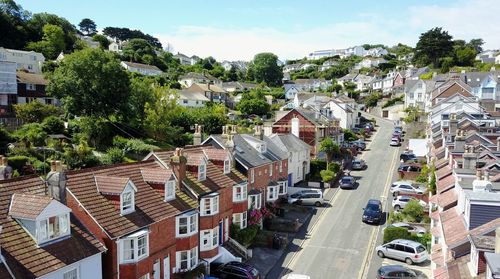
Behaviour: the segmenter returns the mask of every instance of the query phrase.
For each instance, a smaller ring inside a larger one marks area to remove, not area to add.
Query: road
[[[372,250],[381,226],[368,225],[361,222],[362,210],[369,198],[375,198],[385,200],[383,193],[387,192],[387,187],[392,181],[396,166],[399,161],[399,149],[390,147],[389,143],[393,126],[388,120],[377,119],[377,131],[372,138],[367,150],[360,156],[367,162],[368,168],[363,171],[352,171],[351,174],[358,179],[359,185],[356,190],[339,190],[332,200],[329,207],[324,210],[308,233],[310,237],[303,240],[298,244],[301,248],[296,252],[288,254],[283,263],[281,276],[290,272],[309,275],[312,279],[333,278],[366,278],[370,268],[369,264],[372,258]],[[266,278],[280,278],[270,274]]]

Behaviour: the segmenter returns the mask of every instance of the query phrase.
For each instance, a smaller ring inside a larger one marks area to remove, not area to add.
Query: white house
[[[145,64],[123,61],[119,64],[123,67],[128,71],[130,72],[134,72],[139,73],[143,75],[151,76],[158,75],[163,73],[160,69],[153,65],[149,65]]]
[[[338,100],[331,100],[323,107],[328,109],[331,113],[333,117],[340,120],[339,124],[341,128],[345,129],[349,129],[354,128],[356,115],[354,107],[350,106],[352,105]]]
[[[321,90],[325,90],[332,85],[332,80],[327,80],[320,78],[322,79],[298,79],[293,81],[289,81],[284,84],[284,87],[286,99],[292,99],[295,94],[300,91],[306,91],[313,92]],[[292,92],[290,88],[295,88]]]
[[[500,53],[496,55],[495,58],[495,64],[500,64]]]
[[[498,54],[498,50],[486,50],[476,55],[476,60],[478,60],[484,63],[495,63],[497,54]]]
[[[329,69],[333,66],[337,66],[339,64],[338,61],[331,59],[326,61],[322,64],[322,65],[319,70],[321,71],[325,71]]]
[[[479,101],[473,98],[466,97],[459,94],[455,94],[442,100],[433,106],[430,112],[430,124],[442,123],[443,127],[448,125],[447,119],[450,114],[457,114],[463,112],[470,114],[483,114],[484,112],[483,108],[480,105]]]
[[[352,83],[353,81],[356,85],[356,90],[361,91],[368,90],[370,87],[370,85],[375,78],[376,77],[360,74],[359,74],[353,79]]]
[[[302,65],[304,65],[300,63],[296,63],[294,64],[290,64],[283,66],[283,73],[288,73],[302,69]]]
[[[177,104],[186,107],[203,107],[206,103],[210,101],[205,95],[199,92],[194,92],[186,90],[181,90],[178,95],[177,102]]]
[[[192,86],[194,84],[207,84],[209,83],[217,85],[222,85],[222,81],[214,77],[209,74],[191,72],[179,77],[179,78],[178,82],[184,87],[188,88]]]
[[[377,67],[379,64],[387,62],[386,61],[386,60],[382,58],[364,58],[361,62],[357,63],[354,67],[355,69],[368,68]]]
[[[32,51],[24,51],[20,50],[8,49],[0,47],[0,61],[16,62],[17,69],[23,69],[33,73],[42,73],[42,66],[46,58],[40,53]]]
[[[385,49],[381,47],[375,47],[377,48],[373,48],[366,51],[365,56],[380,57],[388,54],[388,51]]]
[[[292,186],[306,178],[310,171],[310,146],[301,140],[294,134],[272,134],[264,139],[267,141],[271,141],[284,152],[288,155],[288,173],[290,186]],[[298,126],[296,131],[298,134]],[[297,120],[297,126],[298,124],[298,118]]]
[[[430,97],[430,94],[434,88],[435,82],[430,80],[407,80],[405,84],[404,92],[405,96],[404,104],[405,102],[405,108],[412,106],[414,107],[418,107],[423,110],[425,109],[426,100]]]

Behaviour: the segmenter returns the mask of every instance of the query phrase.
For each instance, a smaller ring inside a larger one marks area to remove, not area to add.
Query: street
[[[361,222],[362,210],[370,198],[381,199],[385,206],[385,199],[384,194],[392,181],[399,159],[399,148],[389,146],[393,125],[390,121],[377,119],[377,131],[372,137],[367,149],[360,157],[366,161],[368,168],[362,171],[352,171],[351,175],[355,177],[359,183],[358,189],[350,190],[339,189],[331,201],[329,206],[322,211],[317,221],[309,229],[307,238],[295,244],[301,247],[297,251],[288,254],[281,268],[281,276],[290,272],[309,275],[313,279],[330,278],[366,278],[369,269],[375,265],[370,263],[373,249],[381,226],[365,224]],[[266,278],[278,278],[276,274],[270,273]]]

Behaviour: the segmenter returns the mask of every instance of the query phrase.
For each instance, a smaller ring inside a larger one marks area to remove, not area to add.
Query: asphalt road
[[[364,224],[361,220],[362,210],[369,198],[381,199],[384,203],[385,198],[383,193],[387,192],[387,187],[392,181],[399,159],[399,148],[390,147],[389,142],[392,134],[393,124],[387,120],[377,119],[377,132],[372,137],[367,150],[360,157],[366,161],[368,168],[362,171],[352,171],[351,175],[357,178],[359,184],[356,190],[339,190],[331,201],[330,206],[326,208],[318,218],[317,223],[310,228],[309,237],[299,243],[300,247],[297,252],[289,253],[283,262],[281,275],[293,272],[294,273],[309,275],[312,279],[349,278],[367,278],[372,258],[372,251],[379,233],[380,226]],[[274,275],[266,278],[281,278]],[[370,274],[368,278],[374,278]]]

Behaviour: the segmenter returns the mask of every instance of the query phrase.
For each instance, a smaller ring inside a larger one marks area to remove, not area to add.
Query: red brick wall
[[[248,210],[248,200],[245,200],[245,201],[233,203],[232,213],[240,213],[244,212]],[[230,217],[230,221],[232,218],[233,217]]]
[[[199,235],[198,233],[188,237],[178,238],[176,240],[176,251],[182,251],[189,250],[193,248],[198,246],[199,240]]]
[[[264,191],[269,184],[270,178],[271,178],[269,174],[269,164],[265,164],[267,165],[260,166],[255,168],[253,168],[254,172],[254,183],[251,183],[251,171],[248,172],[248,190],[249,192],[252,188],[257,189]]]
[[[486,272],[486,261],[484,253],[484,251],[479,251],[478,268],[478,274],[480,274]]]
[[[296,116],[299,120],[299,138],[308,144],[313,147],[315,146],[315,128],[314,124],[302,116],[301,114],[294,110],[292,110],[286,115],[277,122],[273,124],[272,131],[274,133],[282,134],[286,134],[291,133],[291,120]]]

